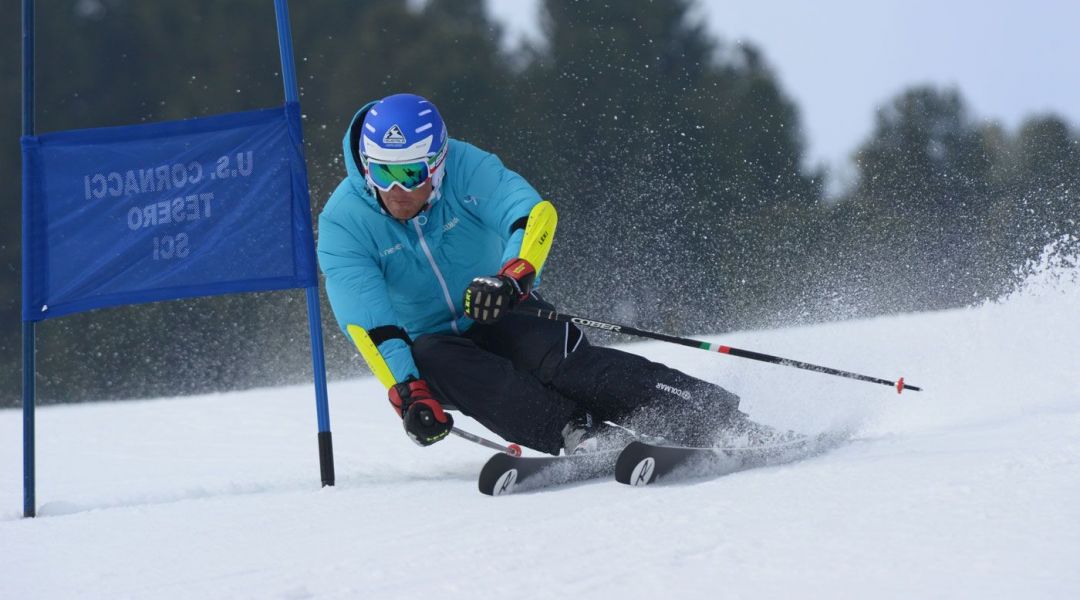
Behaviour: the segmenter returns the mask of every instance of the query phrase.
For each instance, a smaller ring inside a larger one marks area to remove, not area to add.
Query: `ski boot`
[[[565,455],[592,453],[604,451],[621,449],[635,439],[633,432],[624,428],[605,422],[596,422],[591,414],[586,412],[568,422],[562,431],[564,442],[563,451]]]

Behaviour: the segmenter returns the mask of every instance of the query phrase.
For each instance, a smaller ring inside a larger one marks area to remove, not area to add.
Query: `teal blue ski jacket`
[[[388,387],[418,373],[406,340],[437,333],[464,333],[474,322],[463,314],[463,293],[473,277],[495,274],[506,261],[520,255],[525,225],[532,209],[542,202],[540,195],[523,177],[505,167],[498,157],[463,141],[450,138],[444,180],[428,208],[406,222],[393,218],[371,192],[360,169],[357,141],[362,120],[372,101],[355,114],[343,140],[344,158],[347,172],[319,216],[317,253],[332,310],[342,330],[356,345],[376,376]],[[387,336],[387,332],[405,332],[405,336]]]

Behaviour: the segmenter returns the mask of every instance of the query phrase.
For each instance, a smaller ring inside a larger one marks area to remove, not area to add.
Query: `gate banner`
[[[292,102],[284,107],[154,124],[56,132],[22,138],[25,223],[24,264],[29,276],[23,291],[23,321],[37,321],[97,308],[195,296],[316,286],[317,276],[298,105]]]

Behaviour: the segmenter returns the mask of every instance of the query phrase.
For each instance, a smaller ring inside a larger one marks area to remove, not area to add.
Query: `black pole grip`
[[[430,427],[435,423],[435,419],[431,409],[426,410],[421,410],[419,413],[419,418],[422,425],[426,427]]]

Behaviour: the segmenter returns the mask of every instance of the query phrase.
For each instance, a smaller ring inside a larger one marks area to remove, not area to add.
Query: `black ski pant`
[[[634,354],[590,344],[583,333],[574,325],[511,313],[493,325],[474,324],[464,335],[428,335],[415,340],[411,350],[421,376],[426,380],[437,399],[471,417],[506,440],[556,455],[563,445],[562,429],[573,419],[588,411],[595,421],[609,421],[688,445],[710,443],[720,428],[737,414],[739,398],[722,388]],[[528,306],[555,310],[535,294],[524,302]]]

